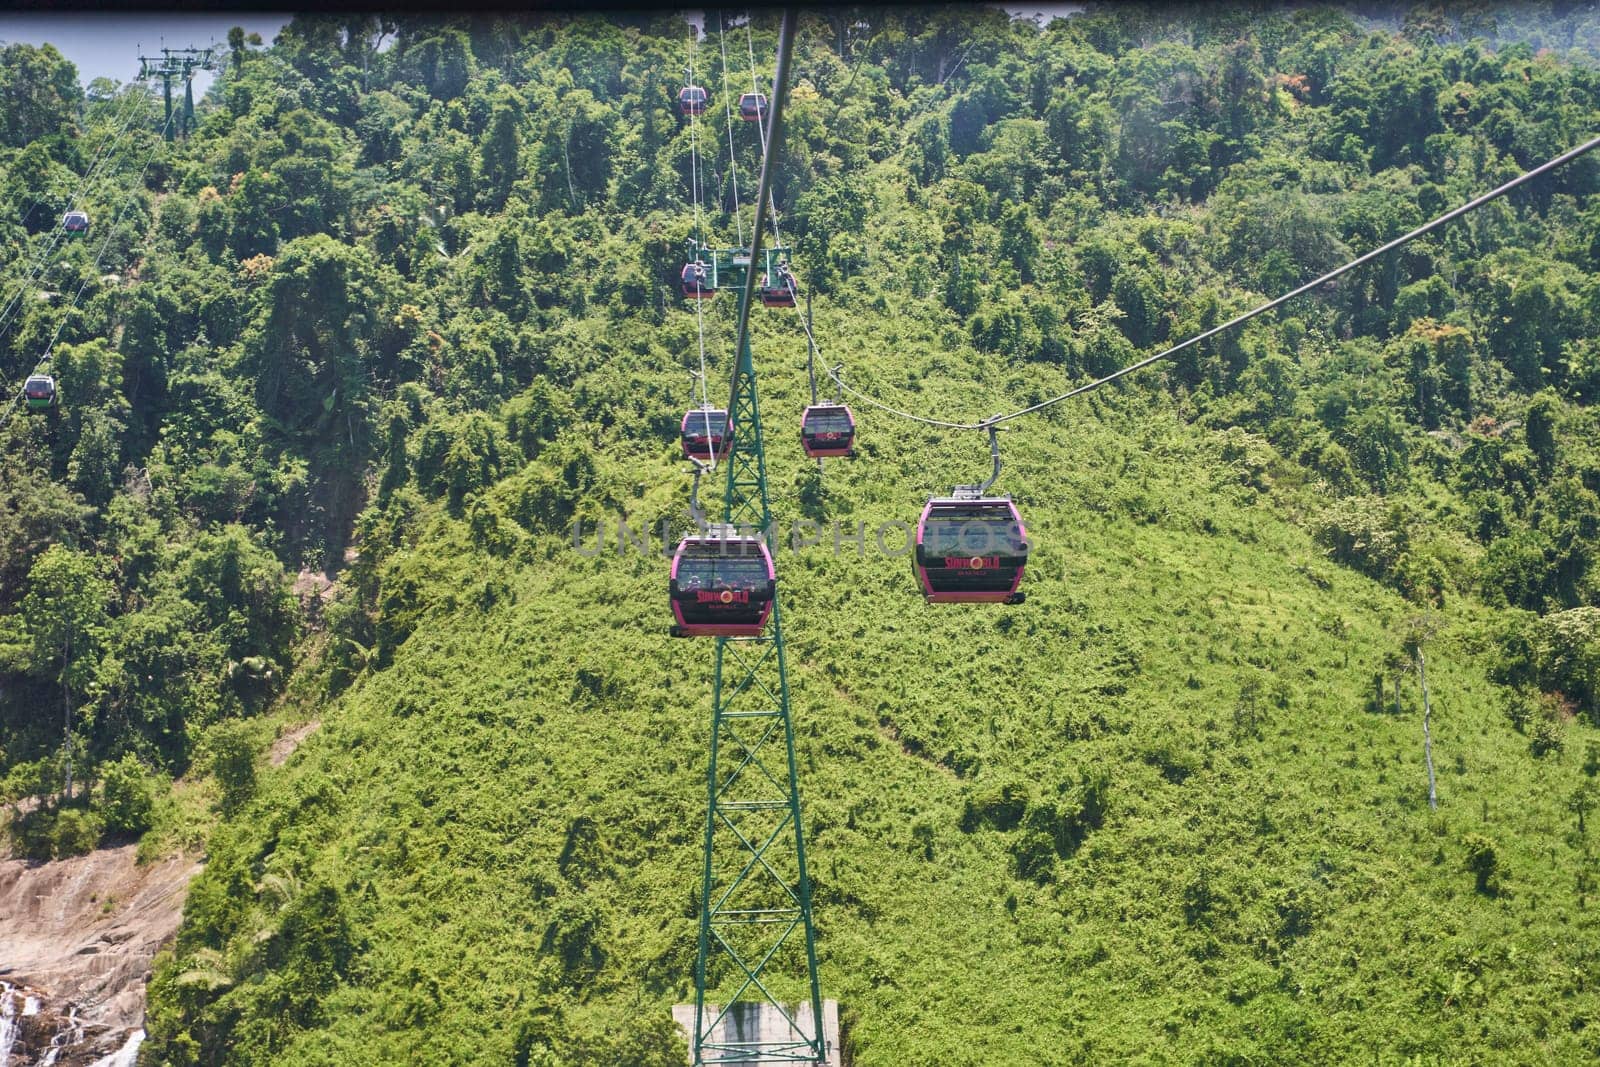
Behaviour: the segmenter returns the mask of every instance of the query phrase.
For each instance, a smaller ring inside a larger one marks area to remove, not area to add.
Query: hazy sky
[[[77,67],[83,85],[100,76],[126,83],[139,73],[139,54],[154,56],[162,45],[173,48],[217,46],[225,56],[227,30],[236,24],[259,34],[269,44],[290,15],[233,11],[209,15],[150,13],[104,15],[92,13],[54,14],[0,13],[0,41],[7,43],[52,44]],[[202,73],[194,79],[197,98],[210,85],[210,76]]]
[[[0,43],[52,44],[79,69],[80,81],[85,85],[98,76],[124,83],[137,75],[139,54],[154,55],[163,44],[172,48],[203,47],[214,43],[225,53],[227,30],[236,24],[259,34],[268,44],[291,16],[287,14],[232,12],[213,14],[147,13],[106,15],[84,12],[68,14],[0,13]],[[1034,17],[1036,12],[1044,23],[1083,7],[1080,3],[1012,3],[999,4],[1015,17]],[[195,79],[196,96],[204,92],[212,78],[203,73]],[[690,15],[692,21],[698,21],[698,10]]]

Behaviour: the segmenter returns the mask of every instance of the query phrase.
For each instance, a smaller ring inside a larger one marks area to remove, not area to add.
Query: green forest
[[[51,46],[0,46],[0,456],[0,789],[11,853],[45,861],[136,839],[145,858],[203,849],[176,943],[157,960],[140,1063],[178,1066],[394,1063],[675,1067],[688,1059],[669,1007],[692,998],[714,642],[668,639],[667,559],[592,543],[596,524],[687,530],[690,480],[677,435],[700,363],[697,316],[677,280],[697,218],[723,247],[748,233],[761,149],[723,104],[772,74],[780,12],[707,13],[703,34],[669,13],[293,18],[272,42],[231,33],[188,132],[148,82],[89,82]],[[876,552],[870,532],[989,472],[988,440],[855,405],[858,457],[818,465],[800,451],[808,343],[793,310],[750,311],[775,518],[868,529],[867,539],[776,551],[824,995],[841,1004],[846,1062],[862,1067],[1173,1063],[1587,1064],[1600,1058],[1600,822],[1600,156],[1587,155],[1295,302],[1093,393],[1006,425],[1000,482],[1025,517],[1033,546],[1022,605],[925,605],[905,559]],[[1600,133],[1600,9],[1569,3],[1100,5],[1043,24],[988,7],[802,9],[772,197],[825,365],[885,406],[965,423],[1032,404],[1169,347],[1388,241]],[[736,297],[703,305],[712,397],[732,374]],[[690,63],[713,97],[696,133],[675,103]],[[44,365],[59,387],[55,408],[23,411],[22,381]],[[317,726],[285,761],[273,745],[307,723]],[[71,207],[92,217],[87,234],[62,234]]]

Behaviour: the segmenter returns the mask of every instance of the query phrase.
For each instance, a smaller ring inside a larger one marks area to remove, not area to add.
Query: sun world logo
[[[718,603],[726,605],[737,604],[748,604],[750,599],[750,592],[746,590],[733,590],[729,589],[718,591],[706,590],[696,591],[696,603]]]

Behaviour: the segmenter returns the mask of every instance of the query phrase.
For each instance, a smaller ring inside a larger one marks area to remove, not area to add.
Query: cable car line
[[[81,232],[87,228],[88,219],[81,211],[70,209],[53,228],[49,240],[36,256],[33,265],[21,279],[21,283],[0,314],[0,337],[17,319],[13,313],[21,309],[23,296],[41,282],[45,271],[50,265],[53,254],[69,232]],[[80,204],[84,202],[90,182],[96,177],[99,170],[109,156],[98,156],[81,180],[78,187],[69,198],[69,204]],[[69,230],[69,221],[78,216],[81,220],[81,226]]]
[[[925,416],[898,409],[846,384],[834,368],[827,373],[841,389],[873,407],[899,417],[932,426],[957,430],[980,430],[1038,412],[1070,399],[1090,392],[1251,320],[1427,234],[1505,195],[1515,189],[1599,147],[1600,136],[1596,136],[1450,211],[1292,290],[1169,348],[1041,402],[978,422],[962,422]]]
[[[809,291],[804,314],[799,311],[797,282],[788,262],[786,258],[763,276],[760,292],[763,306],[796,308],[808,341],[808,375],[812,402],[802,411],[800,435],[803,449],[808,457],[817,459],[820,472],[826,457],[854,457],[855,420],[848,407],[841,403],[819,404],[817,398],[814,361],[817,348],[811,327]],[[759,91],[750,26],[752,19],[747,11],[745,24],[753,90],[750,95],[757,99],[756,119],[761,135],[761,153],[764,174],[767,166],[767,144],[764,101]],[[774,194],[769,189],[765,203],[770,211],[776,247],[784,248]]]
[[[90,184],[113,153],[140,110],[140,94],[130,93],[125,96],[122,113],[126,116],[115,133],[105,137],[87,169],[68,198],[68,210],[84,202]],[[51,255],[64,238],[66,231],[61,221],[52,227],[50,239],[37,255],[33,266],[23,278],[22,284],[0,313],[0,337],[12,322],[12,311],[19,306],[22,295],[36,284]],[[42,201],[43,197],[35,199],[35,206]],[[24,226],[28,215],[24,215]]]
[[[679,543],[668,584],[674,620],[671,635],[715,637],[701,879],[698,894],[693,1020],[688,1051],[695,1067],[757,1061],[820,1064],[830,1059],[819,977],[789,681],[774,562],[765,536],[773,527],[754,359],[747,334],[764,225],[796,21],[795,8],[785,7],[777,47],[777,73],[748,250],[714,252],[713,270],[728,260],[730,289],[744,270],[728,412],[737,434],[726,467],[720,523]],[[730,1017],[736,1006],[755,1007],[766,1019],[757,1034]],[[782,1000],[769,984],[776,975],[799,981],[802,972],[809,997],[786,985]],[[808,1022],[794,1003],[799,1000],[810,1009]]]
[[[775,194],[770,188],[765,199],[773,232],[774,248],[780,257],[775,263],[770,252],[767,258],[760,287],[760,296],[764,307],[795,307],[797,291],[788,263],[787,250],[781,231],[781,217],[775,201]],[[753,15],[747,10],[745,16],[747,45],[752,81],[752,91],[743,95],[740,102],[741,117],[757,123],[760,150],[763,167],[766,161],[767,143],[765,122],[769,106],[767,99],[760,91],[757,70],[753,53],[753,39],[750,28]],[[753,256],[751,270],[756,269]]]
[[[722,78],[724,93],[724,102],[730,154],[730,174],[734,204],[734,214],[738,245],[742,247],[744,243],[742,227],[741,206],[739,197],[731,99],[731,93],[728,86],[728,67],[722,11],[718,9],[716,13],[719,30],[719,44],[722,62]]]
[[[30,377],[37,376],[52,359],[53,351],[67,321],[91,281],[98,280],[103,259],[115,234],[117,225],[129,206],[137,199],[137,193],[157,153],[165,144],[165,136],[175,116],[169,116],[151,150],[146,156],[137,178],[126,199],[105,229],[105,234],[87,277],[82,279],[71,300],[63,311],[61,318],[43,354],[36,364]],[[8,424],[20,398],[20,394],[12,398],[5,411],[0,414],[0,431]]]
[[[102,261],[115,232],[116,225],[136,197],[137,190],[154,159],[155,153],[164,143],[166,132],[173,119],[169,117],[155,145],[147,155],[133,189],[109,224],[88,276],[82,279],[71,300],[63,311],[61,318],[43,354],[35,366],[31,376],[38,376],[44,367],[50,363],[54,348],[72,312],[91,281],[98,279]],[[0,419],[0,429],[4,428],[15,410],[16,398],[13,398],[11,405]]]
[[[767,120],[757,125],[762,131],[762,166],[759,177],[749,250],[751,263],[745,273],[744,289],[739,305],[734,347],[736,369],[731,378],[728,409],[731,413],[735,408],[738,390],[737,364],[747,343],[750,311],[756,288],[756,265],[761,250],[763,225],[771,195],[774,161],[771,149],[781,135],[782,123],[781,96],[786,85],[791,59],[791,49],[779,47],[773,94]],[[786,8],[784,18],[788,24],[793,19],[792,8]]]
[[[680,94],[681,110],[685,111],[690,122],[692,195],[697,239],[701,248],[707,245],[701,214],[700,166],[697,136],[697,118],[704,108],[704,92],[695,85],[694,58],[697,41],[691,25],[690,59],[688,64],[689,84]],[[702,417],[701,438],[705,442],[707,459],[713,471],[728,438],[726,432],[721,435],[721,446],[711,427],[713,413],[709,405],[703,301],[704,287],[697,282],[695,303],[699,358],[700,410]],[[689,430],[693,410],[685,415],[680,431],[680,437],[685,455],[693,460],[695,437]]]
[[[935,84],[941,88],[958,71],[972,51],[982,39],[974,41],[965,49],[955,65]]]
[[[84,201],[89,186],[111,155],[131,125],[139,110],[140,99],[131,92],[125,99],[123,107],[124,120],[114,133],[103,138],[100,146],[77,186],[67,198],[69,208]],[[37,257],[35,269],[29,273],[28,282],[33,282],[33,276],[44,265],[44,261],[64,237],[65,229],[59,224],[52,228],[51,239]],[[7,317],[27,285],[8,303],[4,312],[0,312],[0,334],[8,324]]]
[[[137,198],[137,194],[158,150],[163,146],[167,130],[171,123],[171,118],[164,125],[155,144],[147,155],[131,190],[106,229],[102,243],[96,255],[90,275],[82,281],[67,309],[68,313],[75,308],[77,300],[91,280],[98,280],[103,259],[115,234],[116,225]],[[50,359],[55,343],[68,316],[64,316],[41,360]]]
[[[878,33],[873,33],[861,47],[855,61],[852,65],[850,76],[838,96],[835,108],[828,121],[827,125],[830,130],[837,120],[848,97],[848,93],[870,48],[872,42],[877,39]]]
[[[757,126],[764,170],[766,165],[766,154],[769,141],[766,128],[767,108],[759,106],[762,97],[753,50],[753,38],[751,28],[753,14],[747,9],[745,23],[752,90],[752,95],[757,98]],[[783,245],[779,223],[778,214],[772,193],[769,188],[767,196],[769,211],[771,215],[775,241],[778,246]],[[752,256],[752,268],[755,261]]]
[[[90,167],[81,178],[70,202],[82,203],[87,194],[87,188],[105,162],[109,159],[139,111],[142,100],[138,94],[129,93],[124,99],[123,113],[127,116],[116,133],[105,138]],[[11,311],[20,307],[21,297],[39,283],[51,253],[61,241],[65,232],[65,218],[74,214],[70,210],[54,228],[50,240],[40,252],[32,269],[23,278],[21,284],[0,315],[0,337],[16,320]],[[42,366],[42,360],[32,373],[25,376],[23,392],[28,392],[28,383],[39,377],[38,366]],[[52,381],[49,386],[52,405],[55,398],[54,386]],[[0,419],[0,426],[4,425],[5,419]],[[12,395],[8,388],[5,395]]]

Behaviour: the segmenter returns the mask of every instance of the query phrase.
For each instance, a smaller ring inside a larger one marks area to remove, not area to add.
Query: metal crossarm
[[[753,258],[751,248],[712,248],[691,237],[685,245],[685,260],[690,263],[697,263],[706,268],[708,285],[712,289],[744,287],[752,268],[760,276],[772,276],[789,263],[791,248],[780,245],[762,249],[759,266]]]
[[[181,80],[185,91],[182,120],[178,128],[186,139],[193,131],[195,123],[193,92],[193,77],[197,71],[215,69],[215,50],[211,48],[200,49],[186,48],[177,49],[162,47],[160,57],[139,56],[141,67],[140,80],[160,77],[163,83],[166,118],[163,135],[170,141],[174,138],[172,84],[174,79]]]

